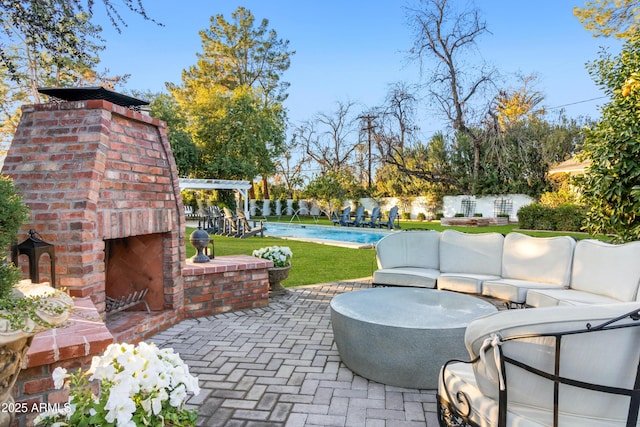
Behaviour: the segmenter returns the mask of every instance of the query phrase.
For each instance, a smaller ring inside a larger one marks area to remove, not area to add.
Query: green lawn
[[[283,286],[289,287],[361,278],[371,276],[376,268],[375,257],[375,249],[354,249],[268,237],[253,237],[245,239],[212,235],[215,247],[215,256],[242,254],[251,255],[253,250],[272,245],[287,246],[293,251],[292,268],[288,279],[283,282]],[[449,227],[441,226],[439,222],[401,221],[401,229],[425,229],[441,231],[445,229],[453,229],[470,233],[497,232],[505,234],[517,229],[517,225],[513,224],[502,226],[478,227]],[[570,235],[579,239],[591,237],[583,233],[571,233],[517,230],[524,233],[535,236],[547,237],[557,235]],[[188,241],[188,236],[195,230],[187,226],[187,258],[195,255],[195,250]],[[315,224],[315,220],[310,217],[303,217],[292,222],[297,223]],[[268,221],[289,222],[289,217],[269,217]],[[316,224],[322,225],[332,225],[328,219],[319,219]]]

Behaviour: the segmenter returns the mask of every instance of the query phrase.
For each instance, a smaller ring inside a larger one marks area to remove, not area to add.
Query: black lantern
[[[51,284],[54,288],[56,284],[55,275],[55,252],[54,245],[46,242],[41,239],[42,236],[31,228],[28,232],[29,236],[24,242],[14,246],[13,251],[12,260],[15,265],[18,265],[18,256],[22,254],[27,255],[29,264],[29,272],[30,278],[33,283],[40,283],[39,276],[39,261],[41,256],[46,253],[49,255],[51,272]]]

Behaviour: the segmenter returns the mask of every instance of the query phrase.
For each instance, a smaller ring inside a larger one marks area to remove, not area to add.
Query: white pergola
[[[249,218],[249,206],[248,191],[252,186],[249,181],[230,180],[210,179],[179,178],[179,186],[181,191],[186,189],[213,190],[234,190],[243,200],[244,212],[247,218]]]

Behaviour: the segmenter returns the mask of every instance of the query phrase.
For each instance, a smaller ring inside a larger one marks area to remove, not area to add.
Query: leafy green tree
[[[230,91],[243,86],[254,88],[261,95],[266,104],[280,103],[286,99],[289,83],[282,81],[282,76],[290,66],[290,58],[295,52],[289,50],[289,41],[278,38],[276,31],[268,28],[269,21],[265,18],[256,27],[255,18],[249,10],[241,6],[231,14],[232,22],[227,21],[221,14],[211,18],[211,26],[199,32],[202,40],[203,51],[197,54],[198,63],[182,73],[185,88],[197,89],[202,85],[212,81]]]
[[[587,0],[584,7],[574,7],[573,12],[583,26],[595,36],[614,37],[623,39],[627,39],[633,36],[640,28],[640,1],[636,0]]]
[[[344,200],[348,199],[354,195],[353,190],[358,186],[354,178],[351,174],[338,171],[330,171],[317,175],[306,187],[302,193],[305,198],[316,200],[319,204],[320,208],[330,217],[336,209],[340,207]]]
[[[260,175],[267,176],[275,172],[274,159],[282,153],[285,139],[286,113],[282,105],[287,84],[281,81],[281,76],[289,66],[288,42],[278,39],[276,32],[268,29],[268,22],[265,18],[256,29],[254,16],[246,8],[240,7],[232,14],[233,22],[228,22],[220,15],[211,18],[211,26],[201,33],[203,52],[198,54],[198,63],[183,71],[182,86],[168,84],[169,92],[174,96],[186,118],[186,128],[200,152],[200,165],[196,175],[203,177],[212,177],[226,179],[253,179]]]
[[[88,14],[80,14],[72,20],[65,20],[60,25],[75,26],[65,29],[82,38],[83,57],[76,57],[65,52],[62,46],[56,46],[54,50],[46,50],[25,34],[19,33],[17,28],[6,29],[12,36],[13,44],[4,46],[4,54],[12,63],[14,68],[11,73],[1,65],[2,77],[0,84],[0,136],[6,144],[11,140],[20,117],[20,104],[41,103],[41,96],[38,91],[38,87],[64,87],[103,82],[113,85],[126,81],[126,76],[107,77],[104,73],[97,73],[96,68],[100,61],[99,54],[104,48],[103,41],[100,36],[101,28],[91,24]]]
[[[219,86],[213,88],[193,103],[184,103],[181,93],[177,92],[178,102],[187,115],[188,124],[186,128],[200,152],[200,165],[196,173],[199,177],[208,178],[213,177],[221,179],[246,179],[251,180],[260,175],[271,175],[275,170],[274,160],[280,153],[284,139],[285,121],[284,112],[280,103],[265,107],[260,97],[249,87],[240,87],[229,93],[225,90],[218,92]]]
[[[91,18],[96,0],[7,0],[0,2],[0,64],[14,80],[19,80],[18,67],[10,52],[10,46],[19,43],[18,35],[29,41],[36,51],[54,52],[75,62],[85,62],[91,59],[91,53],[85,44],[88,40],[83,34],[75,32],[77,28],[84,24],[83,20],[87,17]],[[146,13],[141,0],[119,0],[116,5],[113,0],[101,0],[108,17],[115,28],[120,30],[126,23],[121,12],[122,7],[149,20],[154,21]]]
[[[620,54],[614,58],[604,50],[599,59],[588,65],[588,69],[595,81],[612,100],[602,108],[600,121],[585,130],[586,135],[582,155],[583,159],[590,161],[581,184],[582,198],[589,208],[586,223],[587,230],[592,234],[613,233],[618,241],[640,240],[640,145],[638,141],[638,129],[640,129],[640,38],[637,34],[626,42]]]
[[[418,196],[429,195],[439,198],[446,194],[456,190],[456,183],[452,175],[450,159],[450,149],[443,134],[435,134],[427,145],[418,142],[401,150],[397,150],[393,157],[389,159],[385,165],[378,169],[376,176],[376,185],[379,196]],[[407,174],[407,169],[413,172]]]

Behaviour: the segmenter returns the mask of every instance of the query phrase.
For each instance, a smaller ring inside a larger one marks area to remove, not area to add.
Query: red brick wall
[[[182,278],[180,273],[184,262],[184,213],[179,189],[177,171],[163,122],[140,113],[102,100],[91,100],[53,104],[28,105],[22,108],[22,117],[4,163],[3,172],[12,177],[17,188],[31,209],[32,220],[24,229],[33,228],[41,234],[44,240],[55,245],[57,286],[67,287],[74,296],[90,296],[102,314],[105,307],[105,283],[104,240],[153,233],[163,233],[164,254],[162,271],[165,291],[164,300],[165,309],[180,310],[182,306]]]
[[[190,318],[197,317],[244,309],[260,307],[267,305],[269,295],[268,268],[273,266],[273,262],[242,255],[234,256],[217,257],[209,263],[195,264],[188,262],[183,272],[185,297],[184,306],[184,318]]]

